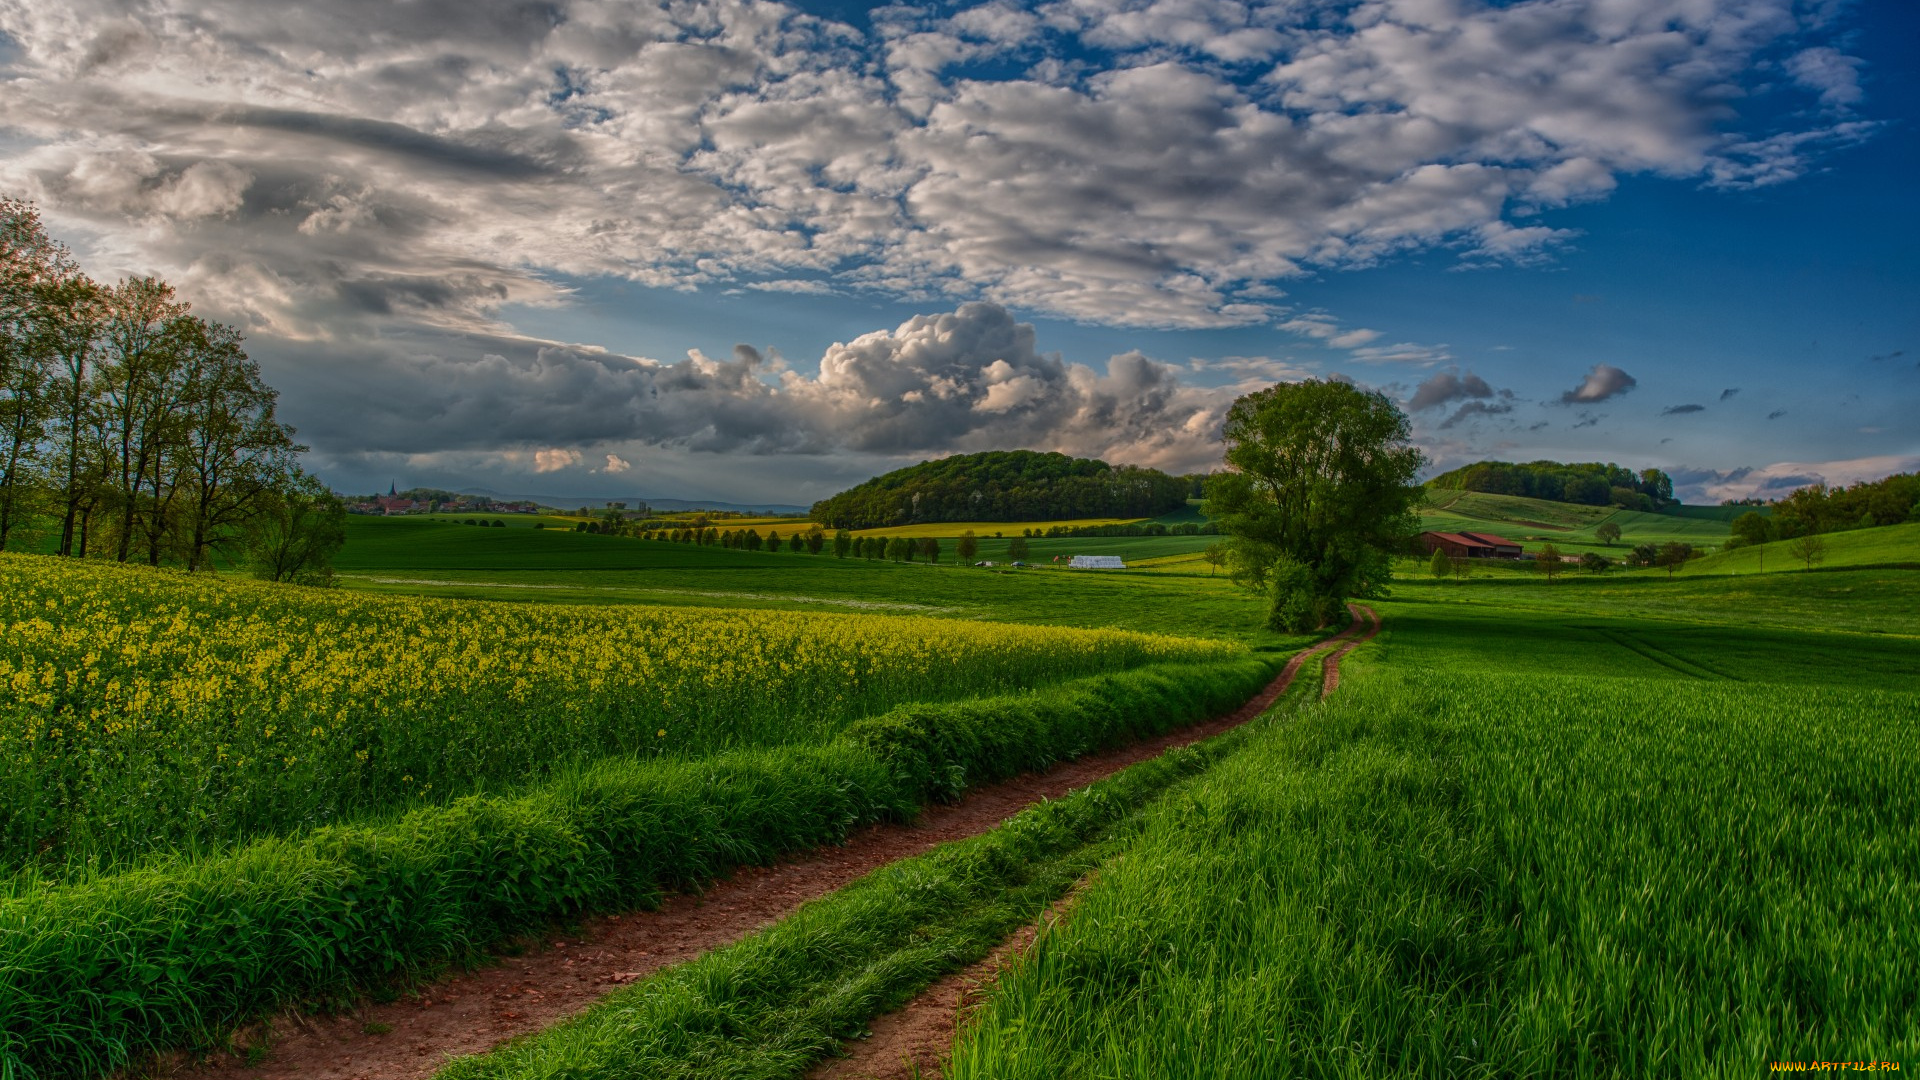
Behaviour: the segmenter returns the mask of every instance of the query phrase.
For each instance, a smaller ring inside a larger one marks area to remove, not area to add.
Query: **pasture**
[[[1348,658],[1340,691],[1323,704],[1301,690],[1252,724],[916,860],[885,867],[733,946],[639,979],[583,1018],[449,1070],[459,1078],[747,1072],[798,1077],[856,1032],[1075,889],[1071,908],[1000,979],[951,1047],[950,1076],[1185,1075],[1746,1075],[1770,1060],[1919,1057],[1920,1006],[1897,989],[1920,981],[1920,853],[1911,836],[1920,709],[1920,572],[1898,568],[1911,526],[1831,536],[1870,565],[1745,573],[1740,566],[1545,578],[1507,567],[1436,581],[1410,559],[1378,608],[1386,629]],[[1030,570],[761,553],[546,529],[354,518],[339,590],[310,590],[22,556],[0,556],[9,642],[5,840],[16,883],[0,901],[2,1053],[49,1076],[91,1076],[291,1000],[342,999],[476,959],[476,948],[584,911],[643,908],[665,890],[827,842],[985,783],[1216,714],[1247,698],[1304,639],[1262,629],[1263,599],[1207,572],[1204,536],[1031,540]],[[1137,569],[1079,574],[1047,562],[1073,553],[1121,553]],[[1573,510],[1569,534],[1607,519]]]

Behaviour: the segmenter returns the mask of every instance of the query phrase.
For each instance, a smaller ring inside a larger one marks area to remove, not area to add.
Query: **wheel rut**
[[[899,1010],[874,1019],[869,1037],[843,1043],[844,1056],[820,1062],[807,1075],[807,1080],[928,1080],[942,1075],[945,1057],[966,1019],[983,1004],[998,974],[1030,947],[1042,923],[1052,923],[1069,915],[1073,900],[1090,879],[1084,879],[1074,890],[1050,907],[1038,922],[1023,927],[979,961],[935,982]],[[1378,614],[1364,605],[1348,604],[1353,621],[1346,632],[1296,656],[1287,669],[1290,674],[1315,655],[1332,648],[1325,661],[1321,696],[1323,700],[1338,685],[1340,659],[1378,634],[1381,624]]]
[[[506,1040],[543,1029],[584,1010],[626,983],[742,939],[881,866],[990,830],[1030,806],[1062,796],[1132,765],[1224,732],[1262,713],[1287,691],[1305,662],[1330,650],[1350,650],[1361,624],[1357,611],[1349,628],[1294,655],[1266,688],[1236,711],[1186,728],[972,791],[955,803],[927,807],[912,825],[878,824],[857,830],[843,845],[819,849],[765,867],[745,867],[701,892],[668,896],[659,908],[583,919],[576,932],[545,938],[521,955],[498,957],[496,964],[445,978],[396,1001],[370,1004],[336,1016],[284,1013],[267,1029],[250,1029],[239,1041],[265,1050],[216,1053],[199,1062],[180,1056],[151,1070],[152,1074],[191,1080],[220,1077],[260,1080],[415,1080],[430,1076],[452,1058],[484,1052]]]

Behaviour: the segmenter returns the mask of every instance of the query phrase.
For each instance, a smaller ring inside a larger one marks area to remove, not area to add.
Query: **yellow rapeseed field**
[[[700,754],[728,747],[822,741],[851,719],[907,701],[993,693],[1149,662],[1219,659],[1238,647],[1171,637],[881,615],[526,605],[353,594],[34,556],[0,556],[0,867],[53,856],[117,859],[186,844],[210,844],[322,824],[347,814],[526,781],[569,763],[615,754]]]

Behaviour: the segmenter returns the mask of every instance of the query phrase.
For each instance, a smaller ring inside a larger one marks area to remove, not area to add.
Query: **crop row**
[[[1920,779],[1920,695],[1899,691],[1385,669],[1346,688],[1308,723],[1267,729],[1245,751],[1149,810],[1142,837],[1080,894],[1070,920],[1041,936],[957,1044],[948,1077],[1005,1080],[1066,1076],[1701,1076],[1754,1074],[1773,1060],[1913,1060],[1920,1051]]]
[[[706,759],[605,760],[514,797],[477,795],[407,813],[389,824],[324,827],[298,839],[267,839],[220,856],[173,862],[59,886],[19,888],[0,904],[0,1075],[56,1077],[97,1075],[147,1051],[191,1044],[296,999],[350,990],[464,957],[501,937],[584,911],[649,903],[664,889],[701,883],[738,865],[841,839],[859,823],[911,816],[924,801],[1229,710],[1254,693],[1274,672],[1267,659],[1244,658],[1219,663],[1163,665],[1082,679],[1037,692],[941,705],[916,704],[852,723],[825,745],[730,751]]]
[[[824,743],[849,722],[907,701],[986,695],[1150,663],[1223,660],[1239,652],[1234,645],[1112,631],[1080,631],[906,617],[633,607],[560,607],[357,595],[31,556],[0,558],[0,872],[29,864],[71,878],[79,867],[115,868],[159,851],[211,849],[538,780],[554,770],[605,756],[686,757],[751,746]]]

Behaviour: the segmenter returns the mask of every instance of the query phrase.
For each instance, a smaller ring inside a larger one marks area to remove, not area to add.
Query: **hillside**
[[[811,519],[830,528],[864,529],[949,522],[1027,522],[1098,518],[1137,519],[1186,509],[1190,483],[1157,470],[1109,465],[1103,461],[1028,451],[995,451],[940,459],[886,473],[813,505]]]
[[[1906,566],[1920,568],[1920,523],[1907,523],[1828,534],[1824,537],[1826,548],[1824,559],[1816,565],[1827,567]],[[1774,573],[1807,569],[1806,564],[1789,553],[1791,539],[1722,551],[1688,563],[1679,572],[1686,575]]]
[[[1565,463],[1541,460],[1519,464],[1500,461],[1478,462],[1442,473],[1425,482],[1429,491],[1458,490],[1507,495],[1592,506],[1611,506],[1652,511],[1674,506],[1672,478],[1659,469],[1645,468],[1638,473],[1610,462]]]
[[[1655,513],[1460,490],[1431,490],[1428,503],[1420,510],[1422,528],[1446,531],[1472,530],[1505,537],[1529,545],[1550,542],[1571,553],[1588,550],[1620,555],[1637,544],[1676,541],[1701,546],[1718,546],[1730,535],[1728,523],[1713,516],[1698,517],[1674,512]],[[1595,530],[1608,521],[1620,528],[1621,536],[1610,548],[1599,540]]]

